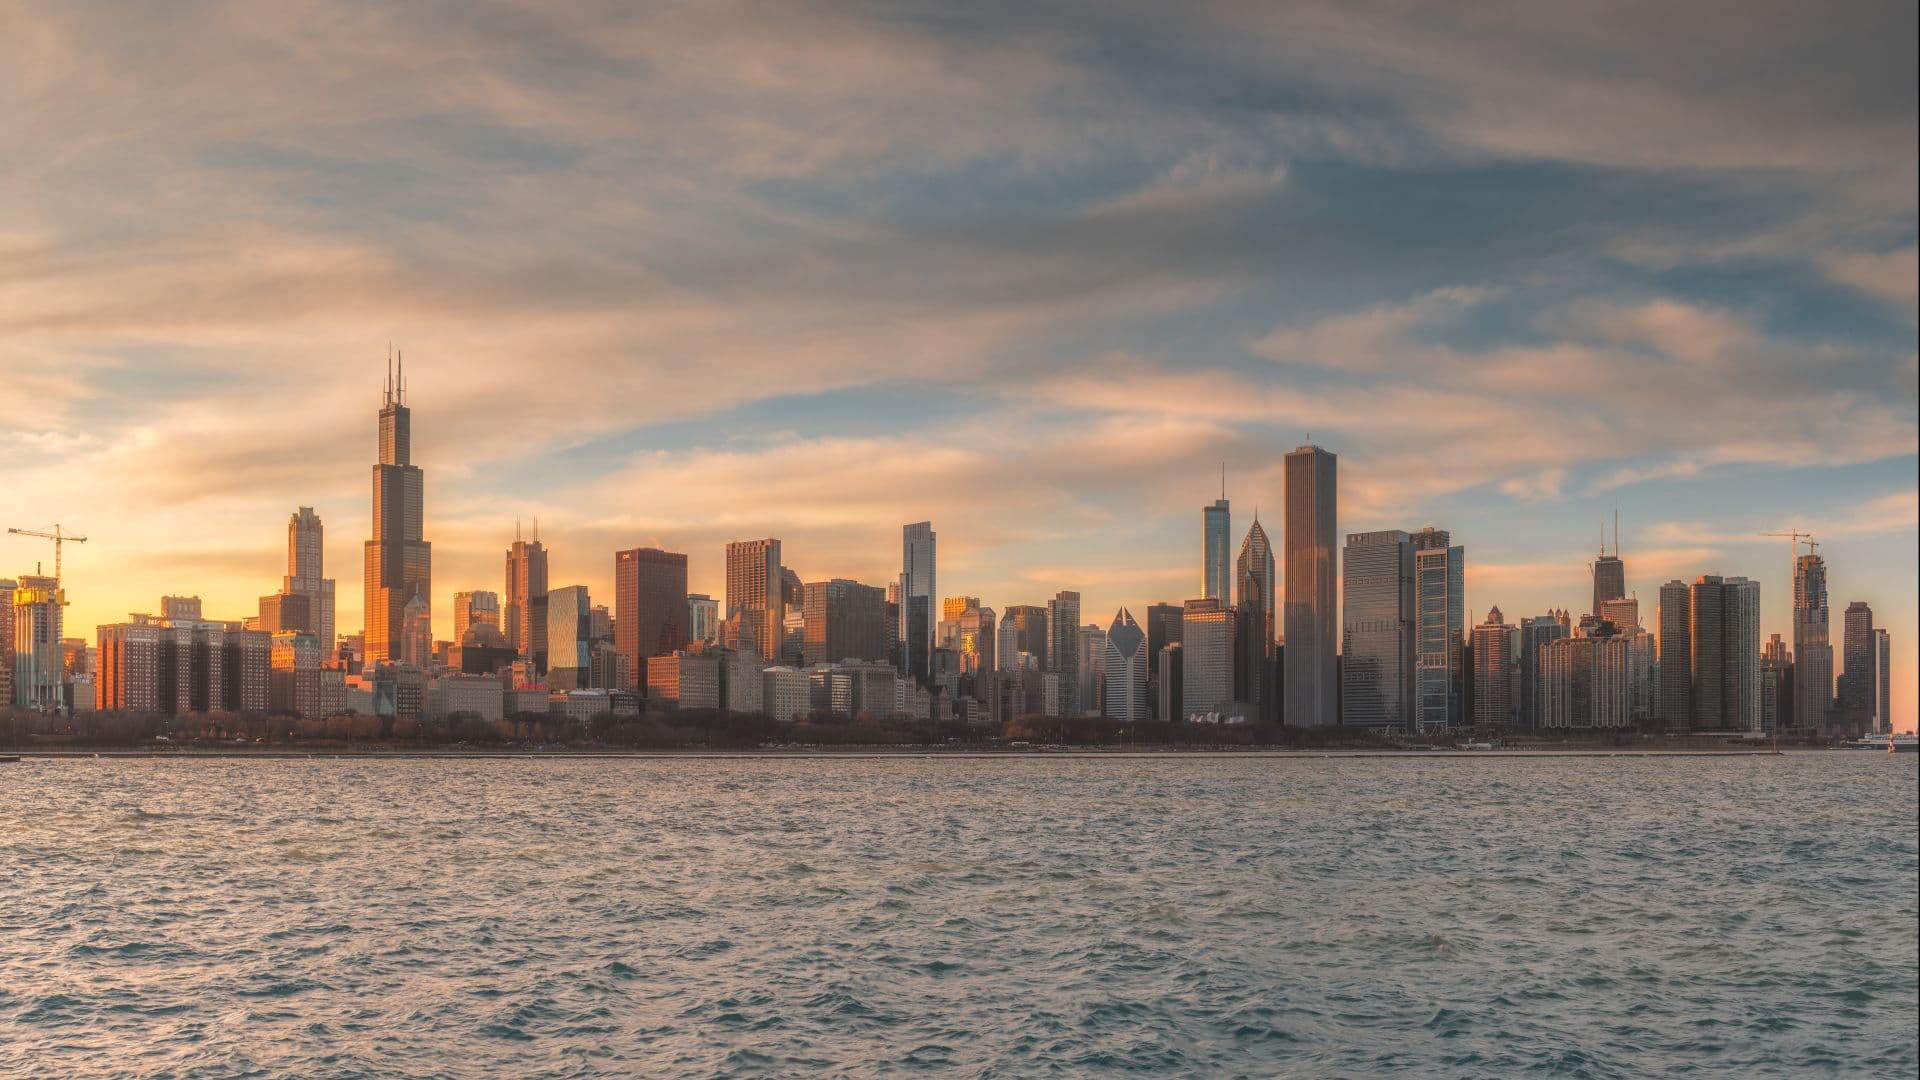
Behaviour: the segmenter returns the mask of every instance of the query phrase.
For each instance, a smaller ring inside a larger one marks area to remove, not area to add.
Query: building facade
[[[1451,544],[1449,532],[1429,527],[1413,534],[1415,586],[1415,726],[1419,732],[1440,732],[1459,726],[1464,720],[1462,697],[1464,685],[1463,651],[1465,632],[1464,547]]]
[[[689,611],[687,555],[643,546],[614,552],[615,605],[613,638],[616,649],[626,657],[632,683],[620,689],[645,688],[646,659],[688,647],[687,623]]]
[[[1414,638],[1415,620],[1413,547],[1408,533],[1398,530],[1349,534],[1343,552],[1344,592],[1342,688],[1342,725],[1381,730],[1411,730],[1414,695]]]
[[[431,545],[423,537],[423,474],[410,458],[410,410],[405,404],[404,366],[397,377],[390,374],[379,418],[379,460],[373,467],[372,536],[364,546],[364,585],[365,655],[369,664],[404,658],[407,605],[416,600],[427,607],[429,624],[431,616]]]
[[[1834,674],[1826,568],[1824,559],[1815,553],[1797,556],[1794,567],[1794,591],[1792,615],[1793,649],[1795,660],[1795,721],[1804,731],[1825,732],[1833,702]]]
[[[1141,723],[1150,719],[1152,711],[1147,698],[1147,670],[1149,661],[1145,634],[1125,608],[1120,608],[1106,631],[1104,647],[1103,714],[1111,719],[1127,723]]]
[[[899,582],[899,639],[903,653],[899,670],[921,686],[928,685],[932,669],[932,656],[937,619],[936,534],[929,521],[904,525],[902,531],[902,570]]]
[[[1284,525],[1283,686],[1283,722],[1290,725],[1329,726],[1338,723],[1337,592],[1337,456],[1319,447],[1305,444],[1284,456]]]
[[[728,543],[726,550],[726,618],[740,616],[754,624],[756,646],[764,660],[777,660],[784,635],[785,614],[781,589],[781,542],[776,537]]]
[[[586,586],[572,585],[548,590],[546,601],[547,684],[552,691],[563,691],[590,688],[592,667],[591,600]]]
[[[884,589],[848,579],[837,579],[803,584],[803,663],[808,666],[852,660],[889,661],[886,651],[886,610]]]

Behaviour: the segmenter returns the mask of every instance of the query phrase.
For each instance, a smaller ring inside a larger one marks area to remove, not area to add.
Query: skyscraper
[[[929,684],[936,621],[936,535],[929,520],[902,526],[902,571],[900,579],[900,640],[904,654],[900,670],[914,679],[921,687]]]
[[[1506,623],[1498,606],[1489,609],[1485,622],[1474,628],[1472,653],[1474,666],[1472,720],[1475,726],[1509,726],[1517,720],[1517,694],[1519,678],[1517,655],[1519,636],[1515,627]]]
[[[1540,682],[1542,647],[1571,635],[1572,625],[1568,612],[1563,609],[1554,609],[1542,615],[1523,619],[1519,628],[1519,690],[1516,704],[1521,728],[1532,729],[1542,726]]]
[[[12,592],[13,704],[49,713],[59,708],[62,701],[61,676],[63,664],[59,645],[63,635],[64,590],[54,578],[37,574],[20,576]]]
[[[590,686],[591,600],[586,586],[573,585],[549,590],[546,597],[547,623],[546,633],[548,686],[554,690],[584,689]]]
[[[1187,716],[1224,713],[1231,709],[1234,696],[1235,621],[1233,611],[1216,598],[1198,598],[1186,602],[1183,614],[1180,650],[1182,674],[1181,699],[1183,711]]]
[[[1269,540],[1256,515],[1241,547],[1236,564],[1236,587],[1240,602],[1236,610],[1238,621],[1236,633],[1236,699],[1248,705],[1253,718],[1263,721],[1277,719],[1278,703],[1273,700],[1273,671],[1276,595],[1275,561]]]
[[[803,590],[804,663],[809,666],[852,660],[879,662],[885,661],[885,593],[882,588],[836,577],[828,581],[804,583]]]
[[[1003,670],[1019,670],[1019,654],[1024,653],[1033,658],[1039,670],[1048,670],[1050,657],[1047,608],[1034,605],[1015,605],[1007,608],[1001,626],[1013,628],[1015,649],[999,649],[997,658]]]
[[[1402,530],[1348,534],[1343,554],[1344,592],[1342,725],[1388,730],[1410,730],[1414,691],[1414,559],[1410,535]]]
[[[15,704],[14,687],[15,611],[15,594],[19,584],[14,579],[0,578],[0,710]]]
[[[1890,641],[1888,629],[1876,628],[1873,634],[1874,694],[1874,730],[1880,732],[1892,732],[1892,718],[1890,706]]]
[[[1231,605],[1231,524],[1230,505],[1225,493],[1224,466],[1221,497],[1210,506],[1203,507],[1203,548],[1201,597],[1219,599],[1223,606]]]
[[[299,507],[290,517],[288,529],[288,567],[281,594],[301,594],[307,596],[313,625],[309,628],[318,640],[324,653],[331,653],[336,639],[335,619],[335,580],[324,577],[324,526],[312,507]]]
[[[1123,607],[1116,614],[1107,631],[1105,644],[1103,713],[1109,718],[1128,723],[1139,723],[1148,720],[1151,712],[1147,698],[1147,672],[1148,660],[1145,635],[1127,610]]]
[[[1825,732],[1832,704],[1834,679],[1826,569],[1823,557],[1811,552],[1795,559],[1792,622],[1795,675],[1794,679],[1796,723],[1805,731]]]
[[[687,587],[688,555],[652,548],[632,548],[614,552],[614,639],[616,648],[627,657],[630,684],[644,690],[648,659],[684,649],[688,645],[687,622],[689,612]]]
[[[717,640],[720,619],[718,602],[706,594],[690,594],[688,598],[688,639],[690,643],[711,643]]]
[[[1592,578],[1593,596],[1591,612],[1597,614],[1602,612],[1602,606],[1607,602],[1625,597],[1624,563],[1618,556],[1616,531],[1616,550],[1610,555],[1606,552],[1603,531],[1601,549],[1592,566]]]
[[[784,638],[784,609],[782,600],[781,541],[773,538],[731,542],[726,547],[726,618],[741,615],[753,624],[754,636],[761,658],[770,662],[777,658]]]
[[[1690,585],[1674,578],[1659,589],[1658,623],[1659,687],[1656,716],[1670,729],[1686,729],[1692,722],[1693,647],[1691,637],[1692,617]]]
[[[366,658],[369,663],[401,659],[407,604],[419,598],[431,619],[431,548],[423,538],[423,474],[410,460],[410,409],[404,404],[405,385],[403,361],[397,376],[390,371],[379,416],[379,462],[373,466],[372,538],[365,543],[364,569]]]
[[[1163,696],[1160,692],[1159,683],[1160,655],[1167,645],[1180,642],[1182,635],[1182,608],[1176,604],[1156,603],[1147,608],[1148,619],[1146,626],[1149,673],[1149,699],[1155,710],[1155,718],[1166,722],[1177,718],[1159,711]]]
[[[545,600],[548,590],[548,552],[538,537],[538,521],[535,517],[532,541],[523,541],[516,521],[516,539],[506,553],[504,590],[506,603],[503,613],[503,628],[508,646],[543,670],[546,653],[546,617]]]
[[[1726,578],[1702,574],[1690,588],[1691,623],[1688,631],[1692,646],[1692,725],[1695,730],[1761,731],[1763,722],[1760,669],[1759,584],[1743,577]]]
[[[1464,576],[1464,548],[1450,543],[1450,533],[1429,527],[1411,535],[1414,558],[1416,608],[1415,635],[1416,724],[1419,731],[1444,731],[1460,725],[1464,719],[1461,695],[1464,679],[1462,648],[1465,631]]]
[[[1839,679],[1838,702],[1842,707],[1872,718],[1876,707],[1876,682],[1874,669],[1877,661],[1874,655],[1875,631],[1871,606],[1862,601],[1854,601],[1843,611],[1842,672]]]
[[[1283,671],[1284,724],[1324,727],[1338,723],[1338,671],[1336,630],[1337,456],[1316,446],[1305,444],[1285,456],[1284,584],[1283,632],[1285,644]]]
[[[1048,647],[1049,658],[1047,669],[1059,675],[1061,701],[1060,715],[1078,716],[1088,703],[1079,699],[1080,666],[1079,661],[1080,593],[1063,589],[1048,603],[1047,624],[1049,630]]]

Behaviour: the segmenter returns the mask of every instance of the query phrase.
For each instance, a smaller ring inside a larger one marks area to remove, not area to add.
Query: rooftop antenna
[[[389,342],[388,369],[386,381],[383,388],[385,401],[390,404],[393,397],[394,356],[391,342]]]
[[[521,520],[517,514],[516,519],[516,543],[522,542]]]
[[[536,544],[538,541],[538,519],[536,514],[533,519],[533,539]]]
[[[1614,554],[1617,560],[1619,556],[1620,545],[1619,534],[1619,518],[1617,504],[1614,510]]]
[[[1226,462],[1223,460],[1221,467],[1221,497],[1224,501],[1226,497]]]
[[[398,379],[396,386],[396,404],[404,404],[404,354],[403,350],[397,354],[399,358]]]

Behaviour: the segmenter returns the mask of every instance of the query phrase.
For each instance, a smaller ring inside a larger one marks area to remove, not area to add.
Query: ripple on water
[[[1914,1075],[1919,844],[1914,758],[1797,754],[1778,759],[1437,762],[1232,757],[942,760],[368,761],[26,765],[0,776],[0,1074],[335,1075],[779,1075],[882,1072],[1365,1075]]]

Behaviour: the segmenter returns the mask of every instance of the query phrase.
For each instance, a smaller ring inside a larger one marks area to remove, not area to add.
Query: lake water
[[[959,759],[46,761],[0,766],[0,1075],[592,1076],[1135,1072],[1162,1075],[1512,1075],[1914,1076],[1920,1003],[1916,756],[1831,753],[1744,758],[1332,759],[1196,756]]]

